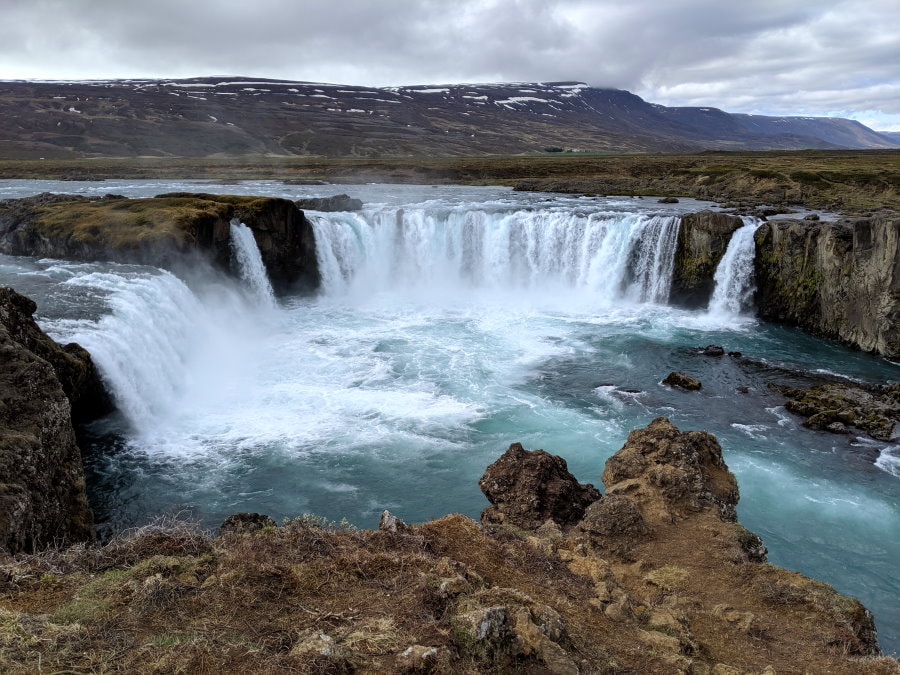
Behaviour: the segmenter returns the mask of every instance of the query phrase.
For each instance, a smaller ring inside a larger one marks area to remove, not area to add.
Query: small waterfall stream
[[[734,232],[725,253],[718,266],[714,277],[715,289],[708,308],[709,314],[720,315],[737,315],[747,308],[754,292],[754,261],[756,245],[754,235],[760,224],[757,218],[745,217],[743,226]]]
[[[253,234],[249,227],[234,218],[230,223],[231,243],[237,262],[240,276],[246,283],[254,297],[262,306],[275,307],[277,303],[269,278],[258,247]]]

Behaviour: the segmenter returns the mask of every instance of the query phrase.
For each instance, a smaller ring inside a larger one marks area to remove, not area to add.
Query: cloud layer
[[[747,0],[739,4],[707,0],[503,0],[365,0],[164,0],[124,2],[117,0],[0,0],[0,78],[72,79],[126,77],[183,77],[203,75],[245,75],[370,85],[499,81],[582,80],[594,85],[626,88],[652,101],[672,105],[714,105],[731,111],[776,114],[839,114],[865,119],[883,128],[900,127],[900,2],[893,0]]]

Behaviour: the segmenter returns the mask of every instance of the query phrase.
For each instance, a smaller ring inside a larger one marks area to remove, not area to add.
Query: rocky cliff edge
[[[738,488],[714,437],[704,432],[682,432],[662,417],[630,435],[624,447],[605,463],[606,495],[576,481],[561,458],[515,444],[487,469],[480,483],[491,502],[481,524],[460,514],[413,526],[385,511],[378,530],[358,531],[347,525],[307,516],[278,525],[260,513],[230,516],[216,538],[186,524],[160,523],[96,548],[78,548],[0,562],[0,670],[30,673],[36,665],[73,670],[102,666],[132,672],[353,672],[685,673],[719,675],[791,673],[899,673],[897,660],[879,656],[872,617],[859,602],[805,576],[768,565],[762,540],[735,522]]]

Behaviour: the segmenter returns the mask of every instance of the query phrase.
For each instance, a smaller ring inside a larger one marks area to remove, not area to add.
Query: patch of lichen
[[[121,199],[102,200],[89,202],[60,202],[43,205],[37,208],[36,217],[30,229],[37,234],[48,239],[65,239],[87,245],[101,245],[112,248],[132,248],[169,243],[179,247],[194,238],[193,228],[199,223],[229,218],[232,212],[229,203],[199,198],[178,197],[173,198]]]

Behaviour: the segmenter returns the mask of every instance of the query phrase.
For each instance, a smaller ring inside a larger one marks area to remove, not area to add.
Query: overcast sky
[[[709,105],[740,113],[851,116],[879,129],[900,131],[900,0],[443,0],[0,0],[0,79],[64,79],[238,75],[369,85],[510,81],[581,80],[593,85],[628,89],[653,102],[671,105]]]

